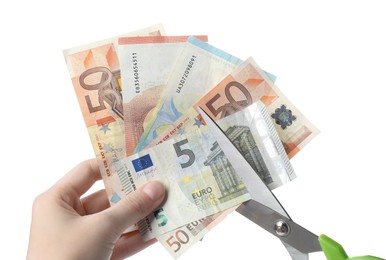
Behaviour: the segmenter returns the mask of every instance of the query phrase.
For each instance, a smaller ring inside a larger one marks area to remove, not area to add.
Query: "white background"
[[[0,259],[24,259],[26,254],[32,203],[35,196],[49,187],[77,163],[94,155],[64,60],[62,50],[163,22],[167,35],[207,34],[211,44],[243,59],[252,56],[262,68],[277,75],[277,85],[322,132],[292,160],[298,178],[275,192],[293,219],[316,234],[325,233],[342,244],[350,256],[370,254],[386,258],[385,217],[385,133],[386,121],[385,117],[386,19],[385,1],[242,1],[145,1],[82,1],[78,0],[56,1],[15,1],[1,1],[0,7],[1,85],[0,119],[1,205],[1,241]],[[238,214],[233,213],[180,259],[230,259],[243,256],[248,259],[291,259],[278,240]],[[171,259],[166,250],[157,244],[132,257],[134,259]],[[323,254],[313,254],[310,259],[324,259]]]

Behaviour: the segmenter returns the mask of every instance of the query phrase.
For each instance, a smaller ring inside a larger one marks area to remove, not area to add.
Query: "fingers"
[[[153,239],[145,242],[142,238],[141,235],[138,230],[129,233],[123,234],[116,243],[112,254],[111,259],[124,259],[133,255],[151,245],[155,243],[157,239]]]
[[[79,197],[85,193],[95,182],[101,179],[101,175],[99,169],[96,159],[91,159],[82,162],[76,166],[71,170],[61,179],[53,187],[61,187],[65,191],[74,191],[77,197]]]
[[[130,226],[136,223],[143,218],[155,210],[161,203],[164,199],[165,195],[165,189],[164,185],[160,182],[156,181],[151,181],[146,184],[135,191],[129,194],[126,198],[122,198],[120,202],[105,211],[101,212],[102,216],[106,218],[103,222],[107,224],[106,228],[115,230],[117,235],[121,234]]]
[[[110,206],[106,192],[107,191],[103,189],[89,195],[81,200],[85,211],[85,214],[88,215],[96,213],[102,211],[106,209]]]

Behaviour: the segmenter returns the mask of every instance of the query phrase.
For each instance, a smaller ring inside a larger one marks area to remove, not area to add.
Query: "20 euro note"
[[[125,37],[119,38],[118,51],[121,68],[121,74],[123,89],[123,103],[125,131],[126,155],[132,155],[135,149],[147,123],[150,119],[153,111],[164,91],[168,77],[178,56],[181,52],[189,36],[139,36],[135,37]],[[194,36],[203,41],[207,42],[207,36]]]
[[[189,37],[187,42],[181,53],[178,57],[167,83],[166,89],[155,108],[151,118],[149,119],[135,151],[138,152],[147,146],[166,128],[176,120],[211,88],[226,76],[243,61],[225,52],[194,37]]]
[[[280,139],[271,121],[269,113],[261,101],[258,101],[243,109],[217,121],[218,125],[224,130],[224,132],[259,176],[272,189],[288,182],[296,177]],[[157,238],[170,254],[176,258],[180,256],[198,241],[223,219],[236,208],[233,208],[204,219],[199,220],[162,235]],[[216,143],[212,149],[211,161],[215,168],[219,160],[221,160],[222,155]]]
[[[238,177],[228,159],[224,156],[216,156],[223,154],[213,137],[208,131],[206,125],[199,129],[178,137],[155,147],[143,150],[139,153],[120,160],[116,164],[116,169],[126,195],[135,190],[139,186],[150,180],[157,180],[163,183],[167,190],[167,199],[161,208],[138,223],[138,228],[145,240],[153,238],[191,222],[219,212],[242,203],[251,197]]]
[[[124,137],[123,112],[121,90],[122,92],[119,60],[116,53],[118,37],[113,38],[74,48],[63,51],[65,59],[78,100],[81,110],[91,141],[99,166],[109,199],[110,203],[116,203],[120,198],[121,186],[112,167],[112,163],[125,156]],[[163,25],[156,25],[147,28],[123,35],[121,36],[152,35],[159,35],[164,33]]]
[[[155,139],[149,146],[151,146],[161,143],[178,134],[191,131],[201,126],[201,115],[197,112],[197,107],[202,107],[215,121],[226,117],[251,105],[260,100],[264,103],[268,110],[275,127],[289,157],[291,158],[297,153],[311,140],[319,133],[318,129],[309,121],[266,75],[258,66],[252,58],[249,58],[227,76],[189,109],[177,120]],[[272,184],[276,187],[278,185]]]

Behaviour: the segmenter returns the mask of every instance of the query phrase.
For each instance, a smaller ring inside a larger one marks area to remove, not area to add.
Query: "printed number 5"
[[[162,213],[164,211],[163,208],[160,208],[160,209],[154,212],[154,215],[156,219],[161,221],[162,222],[158,223],[158,227],[161,227],[166,225],[168,221],[167,217]]]
[[[184,168],[191,166],[195,161],[195,154],[189,149],[181,149],[181,146],[189,142],[187,141],[189,140],[185,139],[178,142],[173,145],[176,153],[178,157],[183,156],[181,155],[186,155],[189,157],[188,161],[184,163],[180,163],[181,167]]]

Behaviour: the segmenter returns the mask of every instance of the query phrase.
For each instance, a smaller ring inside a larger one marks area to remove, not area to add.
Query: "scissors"
[[[252,198],[252,199],[240,205],[236,210],[241,214],[273,235],[279,238],[289,253],[293,260],[309,260],[309,253],[323,251],[328,260],[383,260],[385,259],[372,256],[365,256],[349,258],[342,246],[337,242],[325,235],[318,236],[294,222],[290,217],[280,202],[257,174],[231,141],[217,124],[200,106],[198,110],[206,123],[210,132],[213,136],[239,176],[240,176],[247,188]]]

